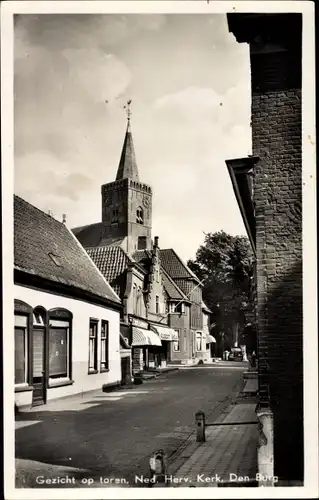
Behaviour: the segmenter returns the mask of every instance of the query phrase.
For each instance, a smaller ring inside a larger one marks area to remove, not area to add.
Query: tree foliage
[[[247,310],[251,308],[251,302],[250,291],[253,267],[253,256],[248,238],[241,236],[232,236],[222,231],[205,234],[204,242],[197,251],[195,260],[189,260],[188,265],[200,280],[205,280],[203,286],[203,298],[208,307],[212,310],[216,326],[215,333],[223,338],[224,347],[234,345],[235,340],[238,340],[245,327]]]

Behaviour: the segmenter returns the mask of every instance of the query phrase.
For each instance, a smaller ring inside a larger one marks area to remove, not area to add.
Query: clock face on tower
[[[150,198],[148,196],[144,196],[143,199],[143,205],[147,208],[149,207],[150,203]]]

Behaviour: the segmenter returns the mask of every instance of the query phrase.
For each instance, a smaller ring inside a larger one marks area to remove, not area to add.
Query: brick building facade
[[[250,43],[252,101],[251,114],[253,157],[227,162],[237,197],[256,256],[256,280],[259,374],[259,414],[262,427],[259,455],[259,465],[262,470],[272,470],[272,459],[274,460],[273,472],[284,483],[303,480],[303,328],[302,305],[302,193],[301,88],[301,48],[302,14],[228,14],[229,29],[239,42]]]

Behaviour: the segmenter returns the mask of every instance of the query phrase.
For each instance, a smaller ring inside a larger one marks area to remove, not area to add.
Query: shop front
[[[156,367],[156,360],[159,359],[160,350],[162,349],[162,343],[157,333],[149,328],[149,323],[146,321],[140,320],[136,318],[130,318],[131,325],[132,351],[132,370],[134,375],[148,369]]]
[[[178,341],[178,333],[173,329],[155,324],[151,324],[150,327],[158,336],[160,338],[162,345],[160,349],[154,354],[154,358],[152,362],[155,368],[165,368],[170,360],[171,362],[171,350],[172,342]]]

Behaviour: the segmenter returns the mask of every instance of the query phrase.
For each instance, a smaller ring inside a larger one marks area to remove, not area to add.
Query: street
[[[245,363],[223,363],[218,366],[209,366],[183,369],[160,376],[132,389],[118,391],[106,394],[99,391],[86,395],[56,401],[18,416],[16,424],[16,456],[18,465],[22,459],[24,471],[17,465],[17,486],[36,486],[35,477],[38,473],[32,463],[41,462],[45,471],[46,464],[52,472],[56,466],[71,467],[77,470],[85,471],[86,476],[97,478],[101,477],[126,478],[129,482],[137,474],[149,474],[149,455],[157,449],[164,448],[168,458],[180,447],[194,430],[194,414],[199,410],[203,410],[209,419],[217,418],[229,401],[242,388],[243,382],[242,373],[246,367]]]

